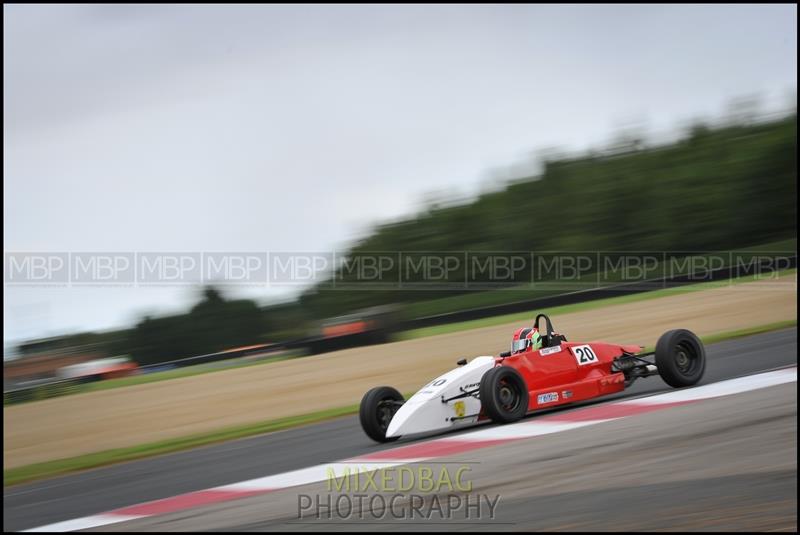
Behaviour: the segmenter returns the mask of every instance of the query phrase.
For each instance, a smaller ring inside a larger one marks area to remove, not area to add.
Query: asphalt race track
[[[435,501],[446,504],[460,493],[415,491],[419,513],[409,512],[409,493],[389,512],[380,504],[349,505],[359,493],[326,488],[326,483],[314,483],[265,494],[102,526],[102,531],[228,531],[307,531],[311,529],[407,532],[412,524],[415,529],[487,531],[511,530],[562,531],[638,531],[649,530],[796,531],[797,497],[796,420],[796,381],[668,409],[450,456],[446,460],[415,463],[414,468],[451,471],[466,466],[471,470],[465,479],[474,485],[469,495],[473,510],[468,514],[463,506],[437,512],[432,508]],[[315,499],[323,503],[338,503],[332,515],[330,506],[316,510],[303,504]],[[388,502],[397,492],[360,492],[369,499],[381,496]],[[486,499],[494,501],[494,510],[489,510]]]
[[[470,460],[481,459],[475,471],[475,485],[503,496],[501,523],[447,525],[474,529],[682,529],[784,529],[796,524],[796,466],[785,459],[796,457],[796,384],[791,384],[708,401],[696,406],[679,407],[630,420],[647,419],[654,427],[635,426],[626,420],[602,424],[602,433],[596,427],[560,433],[547,441],[553,453],[544,460],[536,457],[537,466],[549,466],[556,475],[579,460],[590,467],[612,462],[615,469],[602,477],[594,470],[584,470],[567,485],[551,474],[550,479],[512,477],[515,464],[507,461],[533,455],[525,446],[526,441],[470,454]],[[4,530],[16,531],[99,513],[121,507],[397,447],[408,440],[384,446],[376,445],[363,435],[355,416],[333,421],[124,464],[4,489]],[[307,528],[287,523],[297,505],[284,492],[185,512],[161,525],[158,518],[115,524],[105,529],[238,529],[249,530]],[[797,363],[796,328],[716,344],[708,347],[708,367],[702,385]],[[658,377],[641,380],[616,399],[671,390]],[[647,461],[655,456],[675,464],[675,472],[691,470],[698,478],[667,478]],[[742,449],[726,453],[739,461],[714,471],[713,447],[732,448],[738,444]],[[659,515],[641,512],[654,502],[664,505]],[[692,456],[691,441],[706,445]],[[626,513],[606,514],[616,506]],[[684,498],[680,505],[673,502],[676,495]],[[624,469],[631,466],[645,467],[637,471]],[[342,529],[354,529],[354,524],[343,524]]]

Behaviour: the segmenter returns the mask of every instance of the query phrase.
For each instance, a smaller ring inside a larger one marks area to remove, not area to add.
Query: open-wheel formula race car
[[[498,423],[509,423],[519,420],[532,411],[590,399],[622,391],[639,378],[658,375],[669,385],[676,388],[694,385],[702,378],[705,370],[705,352],[703,344],[695,334],[685,329],[669,330],[658,339],[654,352],[644,353],[639,345],[621,345],[602,342],[569,342],[566,337],[554,331],[550,320],[545,314],[538,314],[532,328],[519,329],[515,334],[511,350],[496,356],[479,356],[468,362],[464,359],[458,361],[458,367],[431,381],[406,401],[396,389],[386,386],[372,388],[363,397],[360,406],[360,422],[366,434],[375,441],[386,442],[407,435],[441,430],[488,420]],[[539,332],[540,320],[544,320],[545,330],[543,334]]]

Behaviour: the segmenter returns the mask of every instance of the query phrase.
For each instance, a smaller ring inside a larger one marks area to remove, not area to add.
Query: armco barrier
[[[565,293],[552,296],[520,301],[504,304],[476,308],[460,311],[411,319],[403,322],[401,330],[420,328],[485,318],[495,316],[535,310],[551,307],[561,306],[626,295],[705,282],[710,282],[730,279],[740,275],[739,267],[728,267],[665,278],[661,278],[638,282],[620,284]],[[757,265],[758,273],[765,274],[771,273],[773,264],[767,260]],[[787,262],[780,269],[796,269],[797,255],[785,257]]]

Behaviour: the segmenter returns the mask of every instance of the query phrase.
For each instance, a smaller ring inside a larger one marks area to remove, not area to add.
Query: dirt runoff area
[[[61,397],[4,408],[4,467],[8,468],[218,430],[222,428],[357,404],[366,390],[377,385],[391,385],[403,392],[413,391],[453,366],[458,358],[497,354],[508,347],[512,331],[522,325],[512,323],[290,360],[141,385]],[[793,273],[780,278],[685,293],[553,316],[554,326],[572,340],[602,340],[653,346],[661,333],[672,328],[685,327],[702,336],[797,318],[797,275]]]

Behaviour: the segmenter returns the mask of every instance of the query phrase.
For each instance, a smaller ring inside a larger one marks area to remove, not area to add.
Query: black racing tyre
[[[677,388],[695,385],[703,377],[706,365],[706,358],[704,346],[698,337],[690,331],[685,329],[669,330],[661,336],[656,344],[655,355],[655,361],[659,374],[668,385]]]
[[[516,369],[508,366],[499,366],[491,369],[483,375],[480,383],[479,392],[482,407],[486,415],[493,421],[499,423],[510,423],[518,420],[525,416],[528,410],[529,394],[525,381]]]
[[[386,432],[394,414],[404,401],[403,396],[395,389],[386,385],[369,390],[363,397],[360,404],[359,416],[361,425],[364,431],[369,437],[377,442],[390,442],[400,437],[386,438]]]

